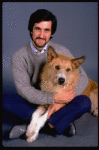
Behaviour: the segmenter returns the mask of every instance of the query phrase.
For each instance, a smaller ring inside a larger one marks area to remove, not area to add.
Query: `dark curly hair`
[[[31,33],[33,29],[34,24],[37,23],[41,22],[42,21],[52,21],[52,29],[51,34],[52,36],[55,32],[57,27],[57,20],[55,16],[49,11],[44,9],[40,9],[36,11],[37,12],[32,13],[29,20],[28,29],[30,31],[30,35],[32,39]]]

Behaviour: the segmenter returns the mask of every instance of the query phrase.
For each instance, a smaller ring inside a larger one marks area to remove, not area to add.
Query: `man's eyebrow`
[[[52,30],[49,28],[45,28],[45,30]]]
[[[46,31],[50,31],[52,29],[48,28],[43,29]],[[35,27],[35,29],[42,29],[39,27]]]
[[[39,27],[35,27],[35,29],[42,29]]]

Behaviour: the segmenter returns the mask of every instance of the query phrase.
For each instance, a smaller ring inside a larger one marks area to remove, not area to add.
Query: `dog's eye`
[[[59,70],[60,68],[60,66],[55,66],[55,69]]]
[[[70,68],[67,68],[66,71],[69,72],[70,70]]]

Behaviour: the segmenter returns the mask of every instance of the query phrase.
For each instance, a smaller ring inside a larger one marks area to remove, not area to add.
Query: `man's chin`
[[[41,44],[35,43],[35,45],[39,48],[43,48],[46,44],[47,43]]]
[[[37,48],[43,49],[43,48],[47,43],[46,42],[42,43],[35,41],[33,41],[33,45]]]

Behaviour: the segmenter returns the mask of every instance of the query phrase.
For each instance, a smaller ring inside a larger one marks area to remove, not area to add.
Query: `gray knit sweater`
[[[28,43],[28,44],[21,48],[17,51],[15,53],[12,57],[12,72],[14,81],[18,94],[25,99],[30,102],[34,104],[42,104],[40,105],[47,104],[55,104],[54,99],[54,95],[55,93],[41,91],[38,87],[39,84],[38,79],[40,67],[47,61],[47,51],[43,52],[45,53],[39,54],[33,53],[31,48],[30,47],[30,43]],[[83,67],[79,67],[80,75],[80,81],[77,85],[76,92],[76,96],[81,94],[84,90],[86,87],[88,83],[88,78],[85,72],[82,68]],[[52,46],[57,53],[66,54],[71,57],[73,57],[69,50],[66,48],[58,44],[53,43],[53,42],[49,41],[48,44],[48,45]]]

